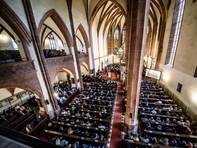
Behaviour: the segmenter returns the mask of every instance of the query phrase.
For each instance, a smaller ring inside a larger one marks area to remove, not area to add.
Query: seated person
[[[38,122],[36,123],[40,123],[43,119],[44,118],[40,115],[39,115],[36,121]]]
[[[65,127],[65,130],[63,126],[60,126],[59,129],[60,132],[66,133],[67,131]]]
[[[85,122],[84,121],[83,119],[81,122],[81,126],[86,126]]]
[[[103,107],[102,112],[106,112],[108,111],[104,108],[106,107]]]
[[[155,121],[159,123],[161,123],[162,122],[160,117],[157,117]]]
[[[82,116],[81,115],[78,110],[77,113],[74,115],[78,116]]]
[[[81,148],[81,143],[80,145],[79,141],[77,141],[75,142],[73,147],[76,148]]]
[[[149,121],[154,122],[155,122],[154,118],[152,116],[149,120]]]
[[[162,138],[159,140],[161,144],[162,143],[164,145],[168,146],[169,144],[169,139],[167,138]]]
[[[68,130],[68,134],[73,134],[74,132],[72,129],[72,127],[69,127]]]
[[[106,129],[105,128],[105,126],[100,123],[98,126],[98,128]]]
[[[145,143],[149,143],[149,140],[148,135],[143,136],[145,137],[140,137],[141,141],[143,141]]]
[[[170,121],[169,118],[166,118],[165,124],[166,123],[168,123],[169,125]]]
[[[79,119],[76,119],[75,123],[76,125],[80,125],[80,123],[81,123]]]
[[[152,124],[148,123],[146,126],[148,130],[154,130],[155,128],[150,125]]]
[[[154,109],[150,112],[153,114],[157,114],[157,110],[156,112]]]
[[[135,141],[139,141],[139,139],[138,134],[134,134],[133,139]]]
[[[162,131],[162,126],[160,125],[158,125],[156,129],[160,131]]]
[[[27,124],[26,127],[27,134],[28,132],[29,134],[31,130],[32,132],[33,126],[32,128],[31,124]]]
[[[89,137],[90,139],[91,135],[89,132],[89,131],[86,130],[84,134],[85,137]]]
[[[186,120],[185,124],[186,126],[190,126],[190,121],[188,120]]]
[[[88,120],[86,123],[86,125],[87,127],[92,126],[92,122],[91,124]]]
[[[55,146],[56,145],[63,147],[67,145],[68,143],[69,142],[65,140],[60,138],[57,138],[55,142]]]
[[[93,139],[98,140],[100,138],[98,133],[94,133],[92,136]]]

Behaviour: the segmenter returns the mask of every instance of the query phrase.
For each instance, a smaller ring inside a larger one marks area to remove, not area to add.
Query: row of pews
[[[47,116],[43,117],[42,121],[38,122],[37,119],[37,117],[33,110],[30,109],[29,111],[23,114],[16,113],[14,114],[5,121],[1,123],[0,124],[1,125],[7,128],[20,132],[34,136],[38,136],[43,132],[45,127],[46,127],[48,122],[49,122],[49,117]],[[29,133],[27,133],[26,126],[27,124],[31,125],[32,129]]]
[[[167,148],[176,147],[188,147],[192,145],[197,145],[196,140],[197,142],[197,126],[195,122],[190,120],[190,118],[185,115],[182,109],[175,101],[171,99],[164,93],[162,89],[157,86],[155,82],[147,81],[143,81],[141,85],[141,90],[139,104],[138,108],[138,112],[140,126],[138,134],[133,138],[128,136],[124,141],[125,146],[130,147],[163,147]],[[150,139],[156,139],[154,141]]]
[[[61,139],[60,142],[65,147],[69,145],[74,147],[89,147],[102,148],[106,147],[108,139],[110,126],[111,126],[111,121],[114,101],[116,96],[116,91],[117,85],[115,82],[111,82],[99,77],[95,77],[93,82],[84,82],[84,87],[81,93],[76,96],[71,102],[63,107],[60,116],[54,119],[50,122],[45,130],[46,135],[47,133],[48,140],[57,145],[57,140]],[[86,75],[85,79],[92,80],[92,78],[87,78]],[[66,140],[66,145],[65,143]]]

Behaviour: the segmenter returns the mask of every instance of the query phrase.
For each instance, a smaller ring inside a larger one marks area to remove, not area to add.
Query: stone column
[[[127,17],[129,24],[127,24],[127,31],[128,29],[127,38],[127,74],[128,72],[127,79],[127,98],[126,109],[126,113],[124,121],[125,132],[131,131],[131,129],[133,133],[137,133],[138,121],[137,117],[138,113],[138,106],[140,89],[142,74],[143,63],[143,59],[146,41],[148,22],[148,17],[150,4],[150,0],[130,0],[132,1],[128,1],[128,15]]]

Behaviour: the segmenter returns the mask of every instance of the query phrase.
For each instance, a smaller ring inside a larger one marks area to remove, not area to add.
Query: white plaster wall
[[[173,92],[186,104],[193,109],[197,111],[197,79],[189,75],[177,70],[173,68],[171,68],[162,64],[160,64],[160,66],[159,70],[163,71],[162,72],[161,79],[160,81],[164,84]],[[178,83],[182,84],[182,88],[181,93],[180,93],[176,91]]]
[[[67,5],[65,0],[56,0],[58,1],[50,0],[32,0],[31,2],[32,6],[35,19],[36,25],[38,26],[41,19],[47,11],[52,10],[50,9],[55,9],[62,19],[66,25],[69,31],[70,32],[71,32],[70,25],[70,23],[69,18]]]
[[[64,72],[59,72],[57,76],[58,77],[58,81],[62,80],[63,81],[67,81],[67,74]]]
[[[5,0],[5,1],[12,9],[18,16],[22,21],[28,30],[29,30],[29,27],[26,16],[23,5],[22,0]]]
[[[8,97],[12,96],[12,94],[5,88],[1,88],[0,91],[0,95],[1,93],[0,97],[0,101]]]
[[[14,94],[16,94],[20,92],[25,91],[24,89],[18,88],[16,87],[14,91]]]
[[[80,66],[81,72],[81,74],[84,75],[88,75],[89,74],[85,67],[82,65]]]
[[[174,64],[174,68],[192,76],[193,76],[197,65],[196,59],[197,59],[197,17],[197,3],[192,3],[192,1],[190,0],[191,1],[186,1],[186,5],[185,7],[182,25],[179,39],[176,56]]]
[[[73,0],[72,5],[72,10],[74,25],[75,31],[79,25],[82,24],[85,30],[88,37],[89,38],[88,24],[87,19],[86,12],[85,8],[84,3],[82,0],[78,1],[80,0]]]

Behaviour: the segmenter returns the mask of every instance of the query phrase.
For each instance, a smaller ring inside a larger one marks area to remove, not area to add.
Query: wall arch
[[[91,14],[90,19],[90,23],[92,24],[97,13],[102,5],[106,3],[108,0],[100,0],[94,8],[94,9]],[[126,14],[122,6],[115,0],[110,0],[110,1],[120,8],[124,16],[126,17]]]
[[[88,48],[90,47],[90,43],[89,42],[88,37],[84,28],[82,24],[80,24],[77,29],[76,32],[79,30],[84,40],[86,48],[87,54],[88,52]]]
[[[38,29],[39,33],[40,33],[42,25],[44,24],[45,20],[49,17],[53,20],[62,33],[66,41],[70,51],[70,47],[73,46],[73,41],[69,31],[67,27],[62,19],[57,12],[53,9],[50,10],[44,14],[44,15],[40,21],[39,26],[38,24]]]
[[[17,87],[28,91],[34,93],[41,99],[43,99],[43,96],[41,92],[35,88],[34,88],[31,86],[27,85],[23,83],[13,83],[7,84],[9,83],[6,84],[5,82],[4,84],[0,84],[0,89],[3,88],[16,88]]]
[[[30,44],[32,40],[30,33],[24,24],[14,11],[8,6],[6,2],[1,0],[0,3],[0,17],[9,25],[19,38],[22,44],[26,54],[27,58],[27,59],[31,59],[30,54],[28,48],[28,47]]]

